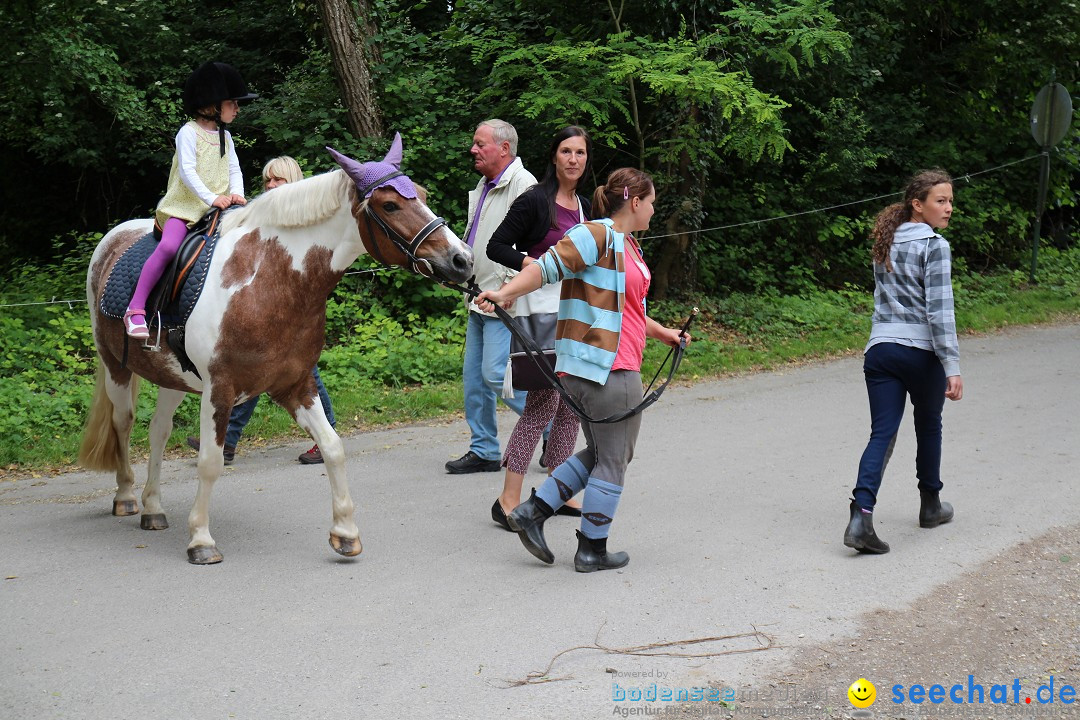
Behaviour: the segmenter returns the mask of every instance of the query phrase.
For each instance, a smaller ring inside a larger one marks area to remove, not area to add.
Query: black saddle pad
[[[210,228],[202,227],[186,237],[175,257],[165,271],[148,298],[147,307],[148,323],[155,323],[160,310],[162,325],[175,327],[185,324],[202,290],[219,234],[218,223],[214,222]],[[101,313],[113,318],[121,319],[131,300],[143,266],[159,242],[151,231],[134,243],[117,261],[107,279],[100,304]]]

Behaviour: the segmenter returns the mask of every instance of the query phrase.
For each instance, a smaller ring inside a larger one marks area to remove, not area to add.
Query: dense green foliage
[[[803,111],[786,113],[793,151],[779,163],[751,168],[740,162],[714,191],[724,222],[797,213],[897,191],[904,177],[917,168],[940,166],[961,177],[1034,156],[1038,151],[1029,133],[1028,117],[1033,97],[1057,63],[1057,80],[1076,90],[1076,69],[1059,65],[1078,41],[1077,6],[1026,2],[941,3],[917,8],[902,2],[844,3],[834,9],[853,41],[849,60],[802,74],[789,85],[791,103]],[[814,213],[760,227],[739,228],[706,238],[703,250],[722,258],[705,284],[792,288],[848,282],[867,283],[865,241],[870,219],[886,200],[878,200],[826,213]],[[957,254],[976,267],[1016,266],[1030,250],[1030,224],[1034,213],[1037,164],[1034,160],[973,178],[962,177],[956,188],[957,212],[947,234]],[[1066,246],[1075,228],[1078,147],[1075,124],[1069,139],[1054,151],[1051,198],[1044,226],[1055,245]],[[753,193],[744,191],[747,177],[754,177]]]
[[[859,201],[895,192],[912,170],[935,165],[972,179],[957,186],[958,210],[950,240],[973,267],[1016,266],[1024,260],[1033,212],[1036,162],[973,175],[1036,154],[1027,126],[1032,99],[1056,64],[1057,80],[1074,90],[1080,69],[1064,62],[1080,43],[1080,6],[1076,3],[949,1],[915,9],[899,0],[864,0],[834,4],[821,0],[647,0],[594,3],[589,14],[567,0],[461,0],[443,4],[400,0],[376,1],[380,66],[374,69],[386,126],[404,133],[408,171],[432,190],[432,204],[459,229],[464,225],[464,192],[476,182],[465,152],[477,120],[500,115],[518,126],[525,163],[539,173],[549,133],[567,121],[586,125],[597,139],[596,181],[615,166],[631,164],[653,171],[660,190],[659,211],[646,252],[661,265],[658,291],[800,289],[867,283],[864,240],[868,221],[885,200]],[[47,3],[13,0],[0,8],[9,41],[1,52],[0,128],[9,149],[0,158],[4,198],[20,197],[33,187],[35,200],[0,207],[0,256],[47,256],[57,235],[103,231],[117,220],[147,215],[165,186],[183,78],[201,60],[213,57],[234,63],[262,98],[243,109],[234,127],[249,188],[263,161],[281,153],[295,154],[310,173],[328,169],[327,143],[364,158],[384,149],[388,138],[351,138],[316,10],[303,0],[243,0],[218,9],[192,0],[56,0]],[[1079,147],[1075,130],[1053,152],[1053,173],[1044,236],[1061,248],[1073,233]]]

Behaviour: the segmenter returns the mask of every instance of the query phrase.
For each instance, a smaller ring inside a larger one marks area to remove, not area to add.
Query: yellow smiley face
[[[876,690],[875,686],[864,678],[860,678],[851,685],[848,690],[848,694],[849,700],[854,707],[859,708],[867,708],[873,704],[876,698]]]

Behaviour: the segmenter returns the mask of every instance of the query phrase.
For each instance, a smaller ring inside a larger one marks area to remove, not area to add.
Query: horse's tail
[[[120,450],[120,438],[113,423],[114,406],[105,389],[104,369],[99,361],[96,373],[95,390],[84,429],[79,455],[79,464],[87,470],[114,471],[119,470]],[[132,399],[132,407],[136,406],[140,379],[134,373],[131,377],[130,388]]]

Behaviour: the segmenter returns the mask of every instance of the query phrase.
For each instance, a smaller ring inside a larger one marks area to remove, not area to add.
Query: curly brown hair
[[[941,168],[920,171],[911,178],[905,188],[903,201],[889,205],[877,215],[870,237],[873,241],[872,258],[877,264],[884,264],[887,272],[892,272],[890,251],[896,229],[903,223],[910,220],[914,212],[913,205],[914,200],[925,201],[931,189],[938,184],[952,184],[952,178]]]

